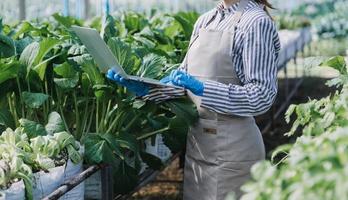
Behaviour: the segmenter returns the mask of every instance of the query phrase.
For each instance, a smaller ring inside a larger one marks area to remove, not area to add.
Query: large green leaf
[[[85,46],[83,46],[76,44],[77,45],[72,45],[69,49],[67,54],[70,56],[77,56],[82,55],[87,53],[87,50]]]
[[[160,159],[157,157],[153,155],[143,151],[141,151],[140,154],[142,161],[147,164],[150,168],[155,170],[159,170],[163,167],[163,163],[162,163],[161,159]]]
[[[20,68],[20,64],[16,61],[12,61],[8,63],[0,63],[0,84],[10,79],[18,77],[17,76]]]
[[[15,45],[14,41],[9,37],[4,35],[0,34],[0,58],[7,58],[12,56],[15,55],[16,52]]]
[[[30,37],[26,37],[24,38],[19,40],[15,40],[16,52],[17,55],[21,55],[24,49],[33,42],[33,39]]]
[[[36,57],[34,62],[35,66],[33,66],[33,69],[38,73],[41,80],[43,80],[46,72],[46,68],[49,60],[50,60],[54,57],[51,57],[46,60],[44,60],[45,56],[59,43],[59,40],[50,38],[45,38],[44,40],[40,42],[40,49]]]
[[[185,118],[173,117],[170,121],[169,127],[169,131],[165,132],[163,135],[164,142],[167,147],[169,147],[170,150],[174,152],[178,152],[182,150],[185,147],[187,135],[189,127],[188,126],[186,121],[185,123]]]
[[[77,25],[82,26],[82,22],[77,19],[70,16],[63,16],[58,13],[56,13],[52,15],[55,20],[62,25],[67,28],[69,28],[73,25]]]
[[[68,145],[67,148],[66,146],[70,160],[75,164],[79,164],[77,163],[81,162],[82,158],[81,154],[77,151],[76,150],[72,145]]]
[[[63,78],[54,78],[54,81],[60,88],[65,89],[71,89],[76,87],[78,83],[79,79],[79,74],[74,68],[74,67],[66,62],[62,64],[55,67],[54,68],[55,73]]]
[[[0,32],[2,32],[4,27],[3,20],[4,19],[0,18]]]
[[[54,135],[52,134],[62,132],[66,129],[62,119],[60,115],[56,112],[53,112],[49,114],[48,118],[48,122],[45,127],[46,132],[51,135]]]
[[[0,132],[4,131],[6,128],[10,128],[15,129],[15,122],[12,115],[10,111],[6,109],[0,109]]]
[[[49,61],[55,57],[51,57],[45,60],[44,59],[47,54],[60,42],[58,39],[50,38],[44,38],[40,43],[36,42],[33,43],[27,46],[23,51],[20,57],[21,62],[25,63],[28,67],[28,71],[29,73],[29,69],[33,69],[38,73],[41,80],[43,80],[46,72],[46,68]]]
[[[114,189],[117,194],[126,194],[130,192],[138,183],[138,171],[132,167],[128,165],[125,161],[122,161],[119,166],[114,173]]]
[[[49,96],[45,94],[41,93],[40,93],[22,92],[22,94],[23,100],[26,105],[31,108],[39,108],[48,100]]]
[[[84,56],[81,66],[82,64],[82,69],[85,73],[90,81],[93,85],[93,87],[96,86],[100,86],[105,84],[105,80],[104,77],[97,67],[94,63],[92,59],[85,57]],[[103,98],[105,94],[105,92],[100,88],[95,88],[95,96],[98,98]]]
[[[147,26],[138,33],[136,34],[139,35],[144,36],[148,38],[154,38],[155,36],[154,32],[153,32],[149,26]]]
[[[143,46],[148,49],[150,50],[154,50],[156,46],[156,42],[153,41],[146,37],[135,35],[133,37],[134,41],[135,39],[138,43],[139,41],[142,45]]]
[[[162,71],[161,71],[163,67],[164,67],[166,63],[166,59],[163,57],[158,56],[155,54],[149,54],[143,58],[143,62],[140,68],[137,73],[138,76],[152,78],[157,78],[161,75]]]
[[[69,78],[73,77],[77,74],[77,70],[73,66],[66,62],[65,62],[62,64],[58,65],[54,67],[54,72],[58,75],[65,78]]]
[[[115,137],[110,134],[107,134],[104,136],[100,134],[87,134],[85,138],[84,137],[85,153],[85,157],[87,162],[91,164],[95,164],[106,163],[116,166],[117,166],[120,160],[123,156],[121,152],[120,147],[115,143],[116,139]]]
[[[18,39],[22,37],[31,36],[40,36],[45,37],[53,35],[55,35],[54,33],[49,30],[49,28],[50,24],[46,22],[38,23],[32,23],[25,21],[23,21],[20,25],[18,31],[12,34],[13,39],[17,40]]]
[[[36,122],[25,119],[21,119],[19,120],[20,126],[21,129],[22,127],[23,132],[27,134],[29,138],[34,138],[38,136],[43,136],[47,135],[47,133],[43,125],[40,124]]]
[[[111,38],[108,42],[108,45],[120,65],[124,68],[127,73],[131,73],[135,70],[137,61],[138,60],[136,56],[133,53],[131,47],[124,42],[119,39],[120,38],[115,38]]]
[[[177,37],[180,33],[180,29],[181,31],[182,27],[179,22],[175,21],[174,21],[170,24],[167,25],[169,26],[164,27],[164,34],[170,38],[174,40],[176,36]]]
[[[103,22],[101,30],[101,34],[105,42],[108,42],[109,39],[118,35],[118,32],[115,26],[115,22],[114,18],[110,15],[107,15],[104,21]]]
[[[148,20],[146,19],[145,18],[143,15],[132,12],[129,12],[124,14],[124,21],[125,26],[129,33],[134,33],[140,31],[149,24]]]
[[[198,15],[194,13],[187,13],[181,12],[173,16],[177,22],[181,25],[185,35],[186,39],[189,40],[192,34],[193,30],[193,26],[195,22],[198,18]]]
[[[347,67],[345,60],[345,58],[341,56],[338,56],[331,58],[321,63],[320,66],[325,66],[333,68],[339,71],[341,75],[346,75],[348,74]]]
[[[139,150],[138,143],[136,139],[133,135],[127,133],[124,133],[117,135],[116,139],[115,137],[117,143],[118,143],[120,147],[128,149],[132,151],[136,154],[138,154]]]
[[[40,43],[36,42],[32,42],[34,43],[29,44],[23,51],[20,57],[20,61],[28,66],[28,68],[29,68],[34,65],[35,60],[38,53],[40,49]]]
[[[196,122],[198,118],[198,113],[196,108],[192,103],[192,102],[186,99],[173,99],[175,100],[168,101],[164,103],[165,105],[169,107],[170,111],[177,115],[176,116],[186,120],[188,124],[192,124]]]
[[[75,77],[71,78],[54,78],[54,81],[60,88],[65,89],[72,89],[76,87],[78,83],[79,79],[79,77],[77,74]]]

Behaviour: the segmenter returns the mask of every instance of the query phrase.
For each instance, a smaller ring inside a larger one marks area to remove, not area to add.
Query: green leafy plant
[[[273,164],[269,161],[264,161],[253,166],[252,171],[252,181],[244,185],[242,188],[245,193],[241,200],[254,200],[311,199],[346,199],[348,196],[346,185],[348,181],[346,159],[347,161],[348,119],[347,112],[348,114],[347,67],[344,57],[336,56],[321,63],[320,66],[326,66],[331,67],[340,72],[340,76],[328,82],[328,86],[335,86],[339,89],[336,93],[320,100],[311,100],[307,103],[296,105],[291,105],[286,114],[286,121],[291,122],[291,115],[297,115],[292,128],[286,135],[291,136],[302,127],[301,135],[294,144],[283,145],[273,152],[272,160],[281,154],[284,157],[278,162]]]
[[[348,74],[346,62],[344,57],[339,56],[333,57],[321,63],[320,66],[330,67],[340,72],[340,76],[331,80],[327,82],[327,85],[332,87],[334,86],[338,87],[342,87],[341,91],[337,91],[334,95],[318,100],[313,100],[303,104],[297,105],[291,105],[286,113],[286,121],[289,123],[292,114],[296,113],[296,119],[293,124],[292,129],[286,135],[290,136],[294,134],[297,129],[301,126],[303,127],[303,134],[308,135],[318,135],[324,132],[329,131],[334,131],[338,127],[344,127],[348,125],[348,121],[346,113],[347,109],[347,88]]]
[[[58,113],[52,112],[49,117],[49,122],[45,127],[35,122],[25,119],[21,119],[20,121],[21,126],[14,131],[8,127],[0,136],[0,161],[0,188],[5,189],[11,184],[19,180],[23,180],[26,187],[26,195],[28,199],[32,199],[32,189],[33,173],[41,170],[46,171],[57,166],[64,165],[68,159],[77,164],[82,161],[82,157],[78,151],[80,147],[71,134],[67,133],[61,125],[61,120]]]
[[[56,139],[63,137],[68,142],[72,136],[85,145],[85,164],[97,164],[104,163],[112,165],[114,169],[115,184],[116,193],[125,193],[132,189],[137,183],[142,162],[157,169],[162,166],[160,160],[146,153],[144,140],[162,134],[166,144],[174,153],[183,149],[188,128],[197,118],[197,111],[191,102],[186,99],[176,99],[158,104],[141,100],[125,89],[106,79],[104,74],[100,72],[94,61],[76,36],[69,28],[73,25],[87,25],[86,22],[54,14],[49,21],[37,22],[22,22],[1,32],[7,39],[8,48],[4,49],[4,53],[0,60],[0,129],[19,127],[40,151],[34,151],[41,156],[35,156],[37,168],[43,169],[53,166],[63,155],[57,153],[62,148],[67,149],[69,158],[79,160],[72,144],[62,147],[57,144]],[[93,20],[90,26],[97,28],[119,62],[129,74],[159,79],[168,74],[170,70],[176,68],[184,57],[194,22],[199,16],[195,13],[179,13],[172,15],[153,13],[149,16],[139,13],[127,12],[108,16],[101,23],[100,19]],[[55,128],[62,130],[57,133],[52,133]],[[60,132],[65,132],[59,136],[55,136]],[[11,48],[16,49],[13,53]]]
[[[347,20],[347,16],[345,13],[347,9],[347,0],[325,0],[321,1],[311,2],[306,2],[302,3],[299,7],[291,12],[291,15],[298,17],[300,23],[301,18],[310,18],[312,22],[314,31],[321,39],[326,38],[334,38],[339,39],[346,38],[348,31]],[[286,23],[281,23],[284,24],[286,27]]]
[[[339,128],[332,133],[328,132],[314,138],[310,136],[303,136],[297,140],[296,144],[291,149],[285,162],[280,167],[272,166],[270,162],[263,162],[255,165],[252,169],[252,176],[254,181],[243,186],[243,191],[247,193],[240,199],[247,200],[253,199],[258,200],[300,199],[298,200],[313,199],[325,200],[330,199],[346,199],[348,195],[346,188],[347,178],[347,168],[346,164],[347,156],[347,149],[346,145],[348,138],[348,132],[347,128]]]
[[[284,14],[276,16],[276,21],[279,30],[285,29],[290,30],[294,30],[302,28],[306,28],[311,26],[310,20],[307,18],[302,16],[298,16],[289,14]]]

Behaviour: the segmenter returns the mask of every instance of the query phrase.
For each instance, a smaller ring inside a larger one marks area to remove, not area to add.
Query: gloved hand
[[[185,72],[178,70],[173,70],[170,75],[170,78],[169,78],[174,85],[180,86],[190,90],[193,94],[200,96],[202,96],[204,91],[204,84],[200,81],[196,79],[192,76],[188,74]]]
[[[166,84],[170,85],[174,85],[172,82],[171,76],[169,76],[171,75],[167,76],[161,79],[160,82]]]
[[[126,79],[118,74],[117,74],[113,71],[115,70],[109,69],[106,75],[107,78],[114,81],[118,84],[125,87],[136,94],[138,96],[144,96],[148,94],[149,92],[149,87],[145,84],[140,82],[129,80]]]

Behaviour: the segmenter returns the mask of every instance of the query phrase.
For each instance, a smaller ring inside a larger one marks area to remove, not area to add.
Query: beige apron
[[[234,192],[238,198],[241,196],[240,186],[244,184],[250,177],[250,167],[258,161],[265,159],[265,152],[262,137],[253,117],[242,117],[223,115],[208,110],[200,107],[201,98],[190,93],[189,95],[197,107],[200,115],[199,122],[190,128],[190,132],[188,136],[184,176],[184,200],[224,200],[228,193]],[[227,30],[221,31],[205,29],[200,30],[197,38],[193,41],[186,58],[188,73],[200,80],[212,80],[227,84],[241,84],[236,74],[234,65],[231,58],[236,25],[240,20],[242,14],[248,3],[248,0],[242,0],[238,8],[231,20],[231,28]]]

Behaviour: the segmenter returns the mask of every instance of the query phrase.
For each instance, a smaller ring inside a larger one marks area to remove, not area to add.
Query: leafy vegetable
[[[75,163],[79,163],[82,159],[82,157],[78,151],[80,147],[72,135],[66,132],[63,127],[58,124],[61,122],[59,114],[55,113],[51,113],[49,117],[49,122],[46,126],[47,130],[41,125],[35,122],[24,119],[21,119],[20,123],[22,127],[18,128],[14,131],[8,127],[0,136],[0,189],[4,189],[9,188],[10,184],[22,179],[24,181],[26,188],[26,195],[27,199],[32,199],[32,189],[33,173],[42,170],[46,171],[57,166],[62,165],[66,162],[66,159],[70,159]],[[48,131],[50,134],[46,135]],[[68,157],[66,154],[68,151]]]
[[[33,108],[38,108],[42,106],[45,102],[46,101],[48,100],[49,96],[45,94],[41,93],[37,93],[23,92],[22,95],[24,102],[28,107]]]
[[[348,84],[347,79],[342,78],[347,76],[347,69],[345,59],[338,56],[325,61],[320,65],[331,67],[339,71],[341,74],[335,84],[329,80],[331,86],[339,86],[340,90],[333,94],[325,98],[318,100],[311,100],[307,103],[296,105],[291,105],[286,114],[286,120],[289,124],[292,115],[297,115],[291,131],[285,135],[291,135],[298,133],[298,129],[302,127],[301,135],[294,144],[289,144],[282,146],[275,150],[272,156],[272,160],[280,154],[285,155],[280,162],[274,165],[270,162],[266,161],[256,164],[252,169],[252,176],[253,180],[243,186],[243,190],[246,194],[240,199],[245,200],[268,200],[297,199],[301,200],[310,199],[346,199],[348,196],[346,189],[347,177],[347,165],[345,164],[347,160],[348,122],[348,115],[347,117],[348,105],[347,101],[348,93]]]
[[[7,58],[0,58],[0,104],[5,112],[0,111],[0,129],[17,127],[16,132],[25,134],[27,139],[20,143],[26,154],[20,158],[33,170],[47,169],[62,163],[67,156],[74,162],[81,160],[74,138],[85,145],[85,163],[90,164],[108,163],[113,167],[117,180],[116,187],[118,193],[125,193],[132,189],[138,180],[142,161],[156,169],[162,166],[158,159],[145,153],[143,147],[144,139],[153,137],[157,134],[162,134],[167,145],[175,152],[184,148],[186,135],[189,126],[197,117],[197,113],[192,103],[186,100],[178,99],[159,104],[135,98],[135,95],[106,78],[75,34],[68,28],[74,25],[90,26],[97,28],[121,66],[131,75],[160,79],[178,66],[185,56],[193,25],[198,17],[198,13],[181,13],[170,15],[164,14],[148,15],[132,12],[122,12],[108,17],[104,20],[96,19],[89,25],[84,21],[55,14],[47,21],[33,23],[24,21],[14,26],[8,26],[12,31],[7,38],[8,49],[14,48],[15,52],[9,52]],[[30,184],[30,177],[20,177]]]
[[[15,55],[15,51],[16,51],[14,42],[10,37],[0,34],[0,58],[7,58],[12,56]]]

